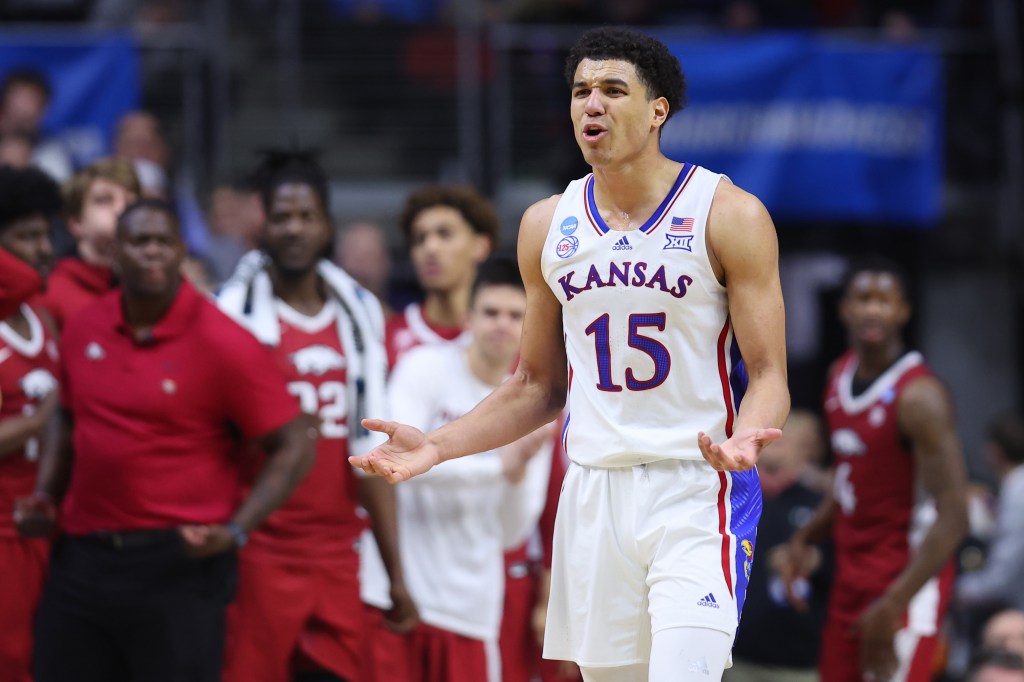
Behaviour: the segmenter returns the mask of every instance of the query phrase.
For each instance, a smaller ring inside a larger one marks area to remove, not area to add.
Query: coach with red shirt
[[[312,465],[316,428],[301,412],[267,350],[184,281],[178,271],[185,252],[177,219],[166,203],[148,198],[128,207],[118,221],[113,261],[123,287],[100,299],[66,325],[62,342],[61,418],[53,420],[34,495],[18,501],[15,516],[21,532],[38,535],[53,530],[59,504],[62,536],[55,545],[36,623],[34,672],[36,682],[129,682],[214,682],[220,678],[225,610],[234,593],[236,548],[245,544],[249,532],[283,502]],[[242,500],[237,457],[244,440],[252,440],[269,456],[250,494]]]

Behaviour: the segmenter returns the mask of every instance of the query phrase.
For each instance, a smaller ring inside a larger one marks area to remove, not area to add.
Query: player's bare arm
[[[766,209],[756,197],[723,180],[717,188],[708,219],[708,248],[716,274],[727,289],[730,320],[749,375],[749,385],[737,416],[734,432],[725,443],[715,443],[704,433],[699,434],[698,443],[705,458],[718,470],[748,470],[756,464],[762,446],[779,438],[790,406],[785,351],[784,306],[778,270],[778,244],[774,226]]]
[[[257,439],[256,443],[267,455],[267,460],[248,496],[236,511],[231,521],[247,534],[261,523],[270,513],[283,503],[312,467],[315,455],[314,447],[318,432],[314,416],[302,413],[278,429]],[[226,525],[219,524],[182,526],[179,530],[184,540],[186,553],[194,557],[205,557],[229,550],[235,546],[235,537]]]
[[[371,528],[383,563],[389,579],[392,607],[385,614],[385,625],[394,632],[401,634],[411,631],[419,621],[418,611],[405,583],[398,541],[398,528],[395,490],[382,479],[374,477],[362,477],[359,481],[360,502],[367,511],[371,521]]]
[[[927,581],[939,572],[959,545],[967,531],[966,498],[966,476],[961,447],[953,425],[953,410],[945,388],[935,377],[922,377],[909,384],[901,396],[898,406],[898,419],[901,432],[910,440],[915,463],[916,478],[923,491],[935,501],[937,517],[906,567],[891,584],[884,595],[863,614],[856,624],[862,638],[862,667],[866,675],[872,674],[883,680],[894,668],[896,661],[893,649],[893,637],[900,626],[901,618],[911,599]]]
[[[32,495],[16,500],[13,518],[16,526],[21,534],[31,537],[40,537],[49,535],[56,531],[57,509],[67,489],[70,479],[73,457],[72,437],[73,419],[70,412],[58,406],[51,414],[45,428],[46,434],[41,447],[36,486]]]
[[[364,420],[364,427],[388,434],[389,441],[363,456],[350,458],[350,462],[368,473],[385,476],[393,484],[424,472],[440,462],[500,447],[518,439],[556,418],[564,404],[567,387],[567,363],[562,330],[561,306],[544,280],[540,269],[541,252],[559,196],[554,196],[536,203],[527,210],[521,222],[518,246],[518,258],[527,296],[527,308],[523,329],[519,365],[514,375],[466,415],[428,434],[406,425],[378,420]]]
[[[820,553],[816,547],[829,536],[838,510],[838,505],[830,489],[824,497],[811,518],[805,525],[795,532],[788,542],[776,548],[769,558],[773,570],[778,573],[785,587],[787,599],[798,611],[805,611],[808,607],[807,601],[796,593],[794,586],[797,580],[811,575],[820,563]]]
[[[11,417],[0,422],[0,461],[13,453],[20,452],[29,440],[42,436],[50,417],[58,403],[58,391],[53,389],[39,404],[36,410],[31,413]]]

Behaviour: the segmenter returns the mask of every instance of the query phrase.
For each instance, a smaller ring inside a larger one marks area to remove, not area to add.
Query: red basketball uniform
[[[385,337],[389,367],[394,367],[399,357],[409,350],[421,345],[456,342],[467,346],[470,338],[469,332],[460,326],[447,327],[430,324],[423,316],[421,307],[413,302],[402,311],[391,316],[386,322]]]
[[[298,669],[325,669],[348,680],[357,680],[364,625],[359,589],[357,542],[366,524],[357,513],[359,481],[348,462],[349,402],[345,353],[338,331],[339,306],[331,300],[317,316],[308,317],[277,301],[281,337],[279,345],[272,349],[304,411],[319,416],[321,422],[314,466],[289,499],[252,534],[248,545],[240,554],[239,593],[230,611],[225,682],[287,682]]]
[[[870,604],[882,595],[897,576],[905,569],[915,548],[936,517],[933,503],[917,490],[914,458],[898,426],[898,404],[902,392],[913,380],[932,375],[918,352],[906,354],[856,396],[853,387],[857,361],[852,352],[840,359],[826,392],[824,405],[835,466],[833,493],[839,508],[833,530],[836,569],[821,653],[821,677],[830,682],[860,682],[859,641],[849,632],[852,625]],[[940,574],[927,582],[911,601],[895,643],[900,667],[893,680],[914,682],[931,680],[938,632],[951,591],[954,566],[950,563]]]
[[[0,563],[4,568],[4,579],[0,581],[0,667],[0,679],[13,682],[26,682],[31,680],[32,625],[45,573],[49,542],[42,540],[21,539],[14,528],[12,510],[16,498],[30,494],[35,488],[39,442],[33,437],[23,447],[0,458]],[[4,397],[0,406],[0,422],[33,413],[44,398],[57,388],[59,369],[57,345],[44,324],[29,306],[21,305],[21,310],[29,321],[30,339],[22,337],[4,322],[0,322],[0,393]]]

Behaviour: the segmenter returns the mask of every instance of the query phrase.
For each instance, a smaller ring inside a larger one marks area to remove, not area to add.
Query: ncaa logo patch
[[[559,241],[556,247],[556,255],[560,258],[565,259],[575,254],[579,247],[579,239],[573,236],[568,236]]]
[[[570,216],[561,222],[560,229],[561,233],[566,236],[571,235],[577,230],[578,224],[578,219],[574,216]]]

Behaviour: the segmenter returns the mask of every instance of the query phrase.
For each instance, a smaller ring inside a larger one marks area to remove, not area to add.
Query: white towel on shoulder
[[[386,381],[387,359],[384,344],[384,320],[381,305],[374,295],[360,285],[349,275],[329,261],[321,260],[317,267],[329,295],[337,301],[342,310],[338,317],[338,330],[347,361],[349,402],[349,450],[354,455],[363,454],[385,440],[385,436],[362,428],[361,420],[366,417],[387,419]],[[275,347],[280,341],[280,332],[272,284],[266,269],[269,259],[262,251],[254,250],[244,255],[217,295],[217,303],[222,310],[246,328],[264,344]]]

